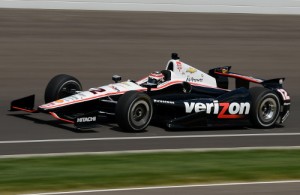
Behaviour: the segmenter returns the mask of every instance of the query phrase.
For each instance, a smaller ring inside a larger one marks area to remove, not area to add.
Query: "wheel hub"
[[[131,120],[132,123],[137,126],[142,126],[148,122],[151,115],[150,116],[149,109],[150,109],[148,104],[144,100],[140,100],[136,102],[135,102],[132,107],[131,112],[132,119]]]
[[[144,111],[142,108],[138,108],[133,112],[135,113],[134,116],[134,120],[139,121],[143,118],[145,114],[144,113],[143,115]]]
[[[271,121],[275,117],[277,110],[277,105],[275,100],[271,98],[268,98],[264,100],[263,101],[261,105],[261,109],[259,110],[261,110],[259,114],[262,121],[266,123]]]

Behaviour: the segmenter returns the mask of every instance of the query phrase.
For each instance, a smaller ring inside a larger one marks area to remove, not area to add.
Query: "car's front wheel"
[[[145,130],[149,124],[152,118],[153,112],[153,106],[151,98],[147,95],[147,94],[135,91],[131,91],[127,92],[119,98],[116,108],[116,119],[119,126],[123,129],[130,132],[139,132]]]
[[[74,94],[75,91],[82,91],[82,87],[80,82],[79,81],[79,80],[72,76],[64,74],[60,74],[52,78],[49,82],[46,88],[44,97],[45,103],[47,103],[66,97]]]
[[[268,89],[260,87],[255,87],[250,89],[250,93],[252,98],[251,117],[251,120],[253,124],[257,127],[262,128],[267,128],[271,127],[275,125],[280,113],[280,102],[279,98],[276,93]]]

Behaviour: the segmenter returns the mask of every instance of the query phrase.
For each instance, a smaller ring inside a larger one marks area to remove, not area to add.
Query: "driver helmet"
[[[163,81],[164,83],[164,75],[159,71],[154,71],[156,72],[152,72],[148,77],[148,81],[147,84],[156,85],[158,85],[162,83]]]

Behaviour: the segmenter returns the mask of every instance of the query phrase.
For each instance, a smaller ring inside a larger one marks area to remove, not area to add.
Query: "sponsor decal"
[[[85,94],[81,93],[80,93],[76,95],[81,96],[81,99],[87,97]]]
[[[116,86],[112,85],[109,86],[109,87],[119,92],[120,91]]]
[[[289,109],[283,117],[282,116],[281,123],[282,123],[287,119],[290,113]]]
[[[95,88],[97,89],[93,88],[89,90],[91,93],[96,94],[104,92],[105,90],[101,88]]]
[[[158,103],[169,104],[175,104],[175,102],[173,101],[162,100],[158,100],[154,99],[154,103]]]
[[[97,118],[96,117],[96,116],[92,117],[85,117],[77,118],[77,123],[91,122],[95,122]]]
[[[198,78],[190,77],[188,76],[186,80],[188,82],[203,82],[203,78]]]
[[[59,99],[59,100],[54,101],[57,103],[63,103],[65,101],[63,99]]]
[[[192,74],[198,71],[197,70],[197,69],[190,67],[185,71]]]
[[[124,85],[130,87],[132,86],[126,81],[120,83]]]
[[[83,98],[79,98],[79,96],[77,95],[74,95],[70,96],[66,98],[63,99],[68,102],[78,100]]]
[[[221,118],[228,119],[232,119],[241,118],[245,117],[242,115],[246,115],[249,114],[250,110],[250,103],[248,102],[244,102],[240,103],[234,102],[231,103],[227,102],[220,102],[220,103],[216,100],[210,103],[206,103],[184,102],[185,108],[186,113],[199,112],[205,112],[208,114],[212,114],[217,115],[218,118],[223,119]]]
[[[183,67],[182,68],[182,63],[179,61],[176,62],[176,63],[178,71],[181,72],[181,71]]]
[[[277,89],[277,90],[282,96],[284,101],[285,100],[290,100],[290,97],[287,92],[283,89]]]

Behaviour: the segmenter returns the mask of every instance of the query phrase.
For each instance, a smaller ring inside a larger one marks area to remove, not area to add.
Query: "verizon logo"
[[[213,114],[218,115],[218,118],[242,118],[244,114],[245,115],[249,114],[250,110],[250,103],[248,102],[239,103],[235,102],[230,103],[226,102],[219,103],[217,100],[210,103],[202,103],[188,102],[184,102],[185,108],[186,113],[199,112],[205,112],[208,114]]]

